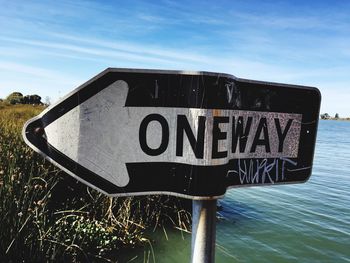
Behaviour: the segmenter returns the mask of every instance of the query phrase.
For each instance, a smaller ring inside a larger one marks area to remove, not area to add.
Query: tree
[[[41,97],[40,96],[35,94],[36,95],[31,95],[33,100],[33,103],[31,104],[42,104],[41,99]]]
[[[42,104],[41,99],[42,98],[38,95],[27,95],[23,97],[22,103],[25,104]]]
[[[14,92],[10,94],[6,99],[6,101],[10,103],[11,104],[19,104],[23,102],[23,94],[19,92]]]
[[[335,119],[339,119],[339,114],[337,112],[335,115]]]
[[[322,114],[320,115],[321,119],[329,119],[330,117],[331,116],[327,113]]]

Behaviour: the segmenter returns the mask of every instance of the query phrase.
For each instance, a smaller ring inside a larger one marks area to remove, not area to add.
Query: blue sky
[[[321,111],[350,117],[350,1],[251,1],[247,0],[237,1],[174,1],[170,0],[158,1],[8,1],[0,0],[0,99],[15,91],[19,91],[25,94],[38,94],[44,98],[48,96],[53,102],[108,67],[123,67],[211,71],[233,74],[237,77],[294,84],[315,86],[320,89],[323,97]]]

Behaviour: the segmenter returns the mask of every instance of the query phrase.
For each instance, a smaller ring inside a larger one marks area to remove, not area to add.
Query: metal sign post
[[[191,263],[215,263],[215,251],[216,229],[216,217],[217,199],[212,200],[193,200],[192,207],[192,231],[191,254]]]

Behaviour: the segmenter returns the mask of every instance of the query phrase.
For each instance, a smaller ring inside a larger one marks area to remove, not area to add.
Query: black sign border
[[[167,194],[196,200],[213,199],[223,197],[227,189],[231,188],[240,187],[270,185],[272,184],[260,184],[238,185],[230,186],[220,185],[219,187],[225,189],[221,194],[200,192],[196,195],[174,192],[170,189],[166,191],[128,192],[125,188],[116,186],[100,176],[88,170],[60,152],[47,142],[40,132],[48,125],[72,109],[93,96],[111,84],[111,79],[113,74],[130,74],[134,75],[138,73],[143,74],[185,75],[206,76],[213,76],[218,78],[228,78],[245,85],[260,85],[279,88],[283,87],[295,89],[308,90],[317,95],[318,109],[313,120],[303,120],[303,122],[311,121],[316,128],[313,143],[313,148],[309,150],[308,156],[310,156],[312,165],[315,147],[321,94],[317,88],[295,85],[284,84],[251,80],[235,78],[235,76],[226,74],[209,72],[191,72],[162,70],[127,69],[115,68],[108,68],[90,80],[83,84],[56,103],[44,110],[41,114],[27,122],[23,129],[23,136],[27,144],[31,146],[35,151],[41,154],[50,161],[75,178],[91,187],[100,191],[110,196],[129,196],[153,194]],[[191,165],[179,164],[177,166],[179,171],[188,169]],[[128,170],[137,169],[137,164],[126,164]],[[312,172],[312,167],[308,177],[304,180],[290,182],[293,183],[302,183],[308,180]],[[212,177],[206,177],[209,185],[214,183]],[[166,165],[166,163],[152,163],[159,166]],[[193,181],[196,181],[197,176],[203,177],[203,175],[195,175]],[[276,183],[276,185],[289,183],[287,181],[282,183]],[[193,186],[189,186],[188,191],[191,192]],[[302,131],[308,127],[302,127]],[[221,182],[225,182],[224,178]]]

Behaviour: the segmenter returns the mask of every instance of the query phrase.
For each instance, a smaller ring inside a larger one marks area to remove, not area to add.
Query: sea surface
[[[218,201],[222,209],[217,213],[216,262],[313,262],[350,262],[350,122],[340,121],[320,121],[319,125],[314,163],[312,175],[308,182],[302,184],[244,188],[228,190],[225,197]],[[190,251],[191,235],[171,228],[164,231],[160,230],[152,235],[154,242],[143,250],[130,252],[135,256],[129,256],[130,262],[158,262],[162,263],[179,262],[190,262]]]

